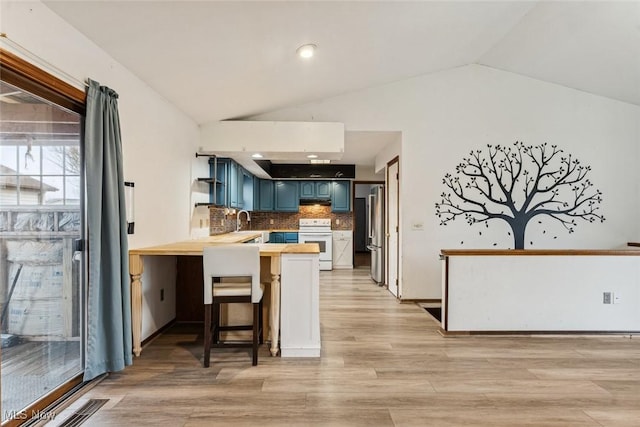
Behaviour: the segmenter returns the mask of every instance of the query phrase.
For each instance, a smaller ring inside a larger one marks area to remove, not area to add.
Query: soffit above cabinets
[[[261,153],[266,159],[277,160],[299,159],[303,155],[314,154],[321,158],[339,160],[344,152],[345,135],[344,124],[331,122],[287,122],[265,121],[243,121],[221,121],[201,125],[200,137],[201,145],[199,152],[222,155],[226,153],[241,152],[250,154]]]

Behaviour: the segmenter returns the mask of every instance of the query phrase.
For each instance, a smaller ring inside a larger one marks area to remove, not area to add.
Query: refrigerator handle
[[[369,211],[368,226],[368,237],[371,239],[375,238],[374,237],[374,213],[375,205],[374,207],[375,199],[375,195],[371,194],[369,194],[368,198],[369,206],[368,213]]]

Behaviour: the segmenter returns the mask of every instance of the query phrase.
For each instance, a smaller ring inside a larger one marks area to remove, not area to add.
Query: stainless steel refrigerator
[[[367,248],[371,253],[371,277],[377,284],[382,285],[384,284],[384,188],[382,185],[376,185],[371,187],[368,203],[368,244]]]

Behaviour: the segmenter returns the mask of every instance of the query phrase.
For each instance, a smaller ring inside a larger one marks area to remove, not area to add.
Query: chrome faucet
[[[236,223],[237,227],[236,231],[240,231],[241,227],[240,216],[241,213],[246,213],[247,218],[247,222],[251,223],[249,222],[251,221],[250,217],[250,213],[246,210],[240,210],[237,212]]]

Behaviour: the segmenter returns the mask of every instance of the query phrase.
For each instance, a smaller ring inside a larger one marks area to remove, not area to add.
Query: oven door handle
[[[299,233],[299,240],[306,239],[316,239],[321,238],[332,237],[332,233],[313,233],[309,234],[305,233]]]

